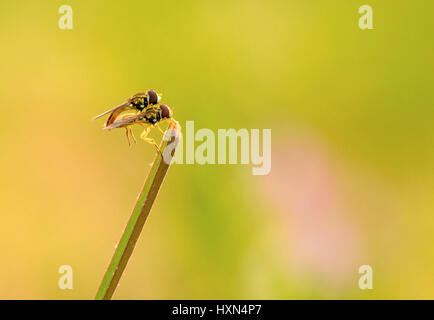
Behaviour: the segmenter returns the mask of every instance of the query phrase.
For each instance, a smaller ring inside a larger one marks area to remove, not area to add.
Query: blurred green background
[[[433,122],[434,82],[433,1],[300,1],[118,1],[2,1],[0,5],[0,104],[3,117],[1,123],[0,186],[0,299],[93,299],[117,244],[155,152],[151,146],[142,142],[129,148],[123,130],[101,131],[103,120],[92,122],[91,118],[138,92],[152,88],[163,93],[164,102],[174,107],[175,117],[184,127],[186,120],[194,120],[196,129],[241,128],[272,128],[272,170],[268,176],[252,176],[250,165],[174,165],[170,170],[114,297],[118,299],[256,299],[325,299],[434,298],[434,173]],[[358,267],[367,264],[374,269],[374,290],[359,290]],[[71,264],[74,274],[74,290],[58,289],[58,267]],[[374,30],[360,30],[358,8],[365,3],[373,6]],[[58,8],[65,3],[73,8],[73,30],[60,30]]]

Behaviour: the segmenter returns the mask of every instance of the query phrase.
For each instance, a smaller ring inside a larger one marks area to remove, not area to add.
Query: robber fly
[[[94,120],[99,118],[105,115],[110,114],[105,125],[107,127],[111,125],[118,117],[122,112],[129,110],[134,110],[138,112],[141,112],[150,105],[155,105],[159,103],[161,98],[160,94],[153,90],[149,90],[146,92],[138,93],[129,98],[128,101],[95,117]]]
[[[129,145],[131,144],[130,137],[136,144],[136,140],[132,131],[131,126],[135,124],[141,125],[145,129],[140,136],[140,138],[151,144],[155,146],[160,153],[161,153],[158,146],[154,140],[154,139],[146,137],[150,131],[153,127],[157,127],[161,133],[165,134],[157,124],[163,121],[172,119],[173,115],[171,108],[164,104],[158,105],[150,105],[142,112],[138,114],[130,113],[123,114],[117,117],[116,120],[109,125],[103,129],[109,130],[117,128],[125,128],[128,141]]]

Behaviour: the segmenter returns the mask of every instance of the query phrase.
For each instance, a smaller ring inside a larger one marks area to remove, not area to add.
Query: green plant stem
[[[97,300],[110,300],[118,284],[124,270],[133,251],[154,202],[170,165],[170,161],[165,161],[158,151],[138,197],[130,218],[102,281],[95,298]],[[171,121],[165,134],[169,139],[161,141],[160,149],[166,160],[171,160],[179,142],[180,132],[180,125],[175,121]],[[166,147],[171,146],[171,148]]]

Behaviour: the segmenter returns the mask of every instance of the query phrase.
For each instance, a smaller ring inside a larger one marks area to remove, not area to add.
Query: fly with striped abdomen
[[[129,145],[131,144],[131,138],[135,143],[136,140],[132,131],[131,126],[135,124],[141,125],[145,129],[140,136],[140,138],[156,147],[158,151],[160,151],[158,146],[154,140],[154,139],[147,137],[152,128],[156,127],[160,132],[164,133],[158,124],[164,121],[169,120],[173,118],[173,113],[170,107],[164,104],[159,105],[151,105],[138,114],[128,113],[118,116],[114,122],[104,128],[104,129],[109,130],[117,128],[125,128],[128,141]]]
[[[157,92],[153,90],[148,90],[147,92],[139,93],[135,94],[124,103],[101,114],[95,117],[94,120],[99,118],[105,115],[110,114],[106,122],[105,126],[107,127],[111,125],[118,117],[122,112],[132,110],[136,111],[136,113],[140,113],[150,105],[155,105],[159,103],[161,99],[161,94],[157,94]]]

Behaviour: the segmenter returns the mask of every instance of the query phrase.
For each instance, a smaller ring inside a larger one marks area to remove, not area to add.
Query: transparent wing
[[[126,114],[121,116],[117,119],[117,120],[110,124],[105,127],[104,129],[108,130],[116,128],[123,127],[134,124],[135,123],[141,120],[141,116],[143,115],[130,114]]]
[[[107,111],[93,118],[93,120],[95,120],[101,117],[110,113],[116,113],[118,114],[122,112],[132,108],[129,102],[125,102],[127,103],[122,104]]]

